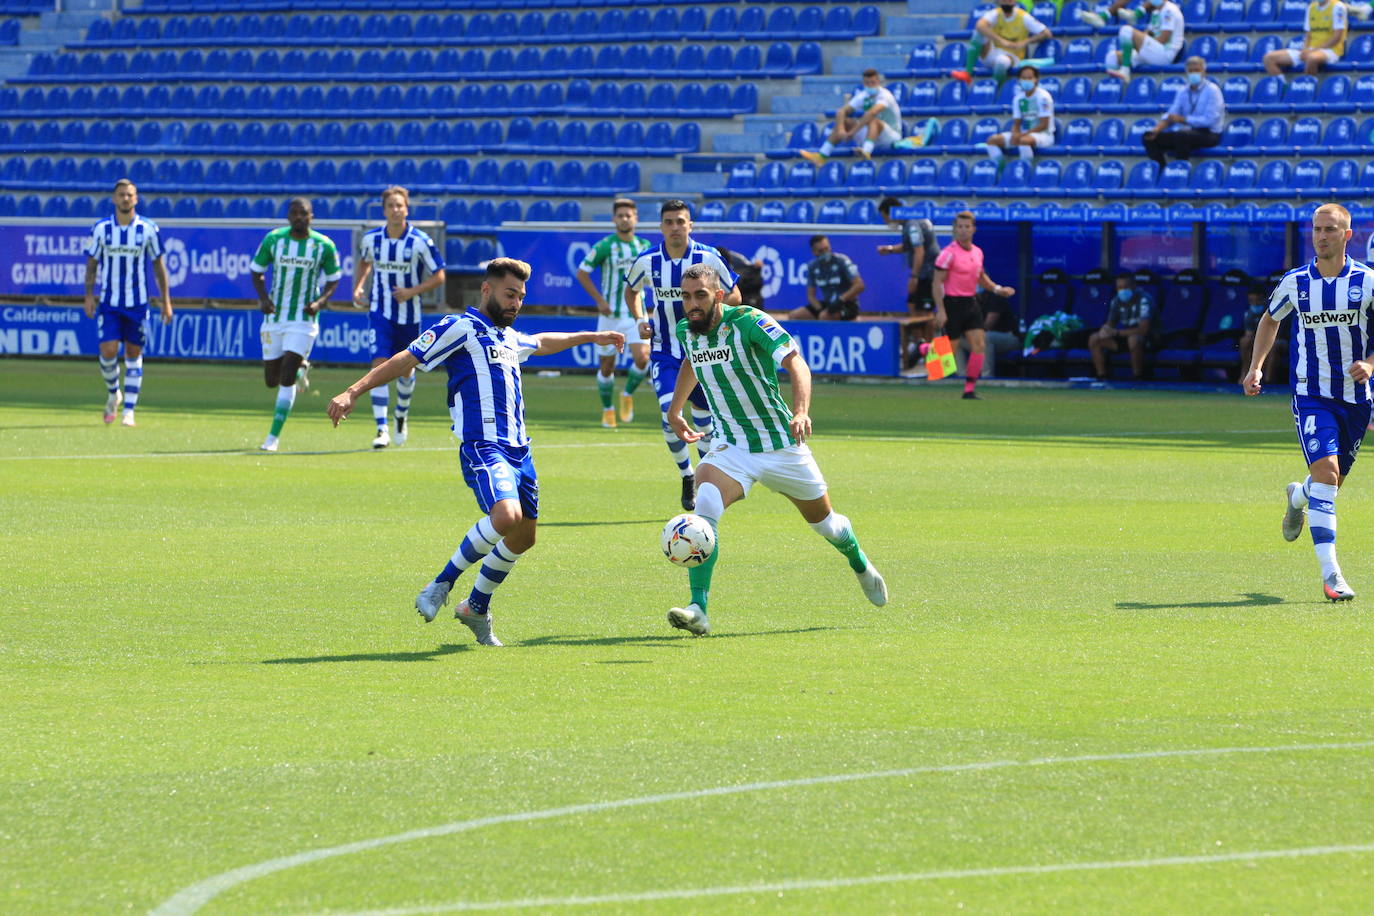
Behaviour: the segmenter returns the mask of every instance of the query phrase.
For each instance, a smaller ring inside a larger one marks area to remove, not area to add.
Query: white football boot
[[[1344,579],[1342,573],[1338,570],[1331,575],[1325,578],[1323,586],[1324,594],[1327,599],[1334,602],[1352,600],[1356,596],[1353,590]]]
[[[883,578],[874,565],[870,561],[865,570],[856,574],[860,585],[869,601],[875,606],[882,607],[887,603],[888,597],[887,587]]]
[[[667,620],[672,627],[686,630],[696,636],[704,636],[710,634],[710,622],[705,612],[696,604],[692,603],[686,608],[671,608],[667,615]]]
[[[383,449],[389,446],[392,441],[389,431],[385,426],[378,428],[377,435],[371,442],[373,449]]]
[[[415,606],[419,614],[424,618],[425,622],[432,622],[441,607],[447,603],[453,583],[438,581],[432,581],[420,592],[415,601]]]
[[[397,446],[404,445],[408,437],[407,422],[407,418],[403,416],[395,418],[396,431],[392,437],[392,443]]]
[[[1295,489],[1302,489],[1303,483],[1293,482],[1286,487],[1286,506],[1281,527],[1281,531],[1283,539],[1290,542],[1296,540],[1301,533],[1304,525],[1305,509],[1301,508],[1295,508],[1292,504],[1292,496]]]
[[[469,601],[465,598],[459,604],[455,612],[455,617],[473,632],[479,644],[489,646],[500,647],[504,644],[493,634],[491,616],[490,612],[483,614],[478,614],[471,611]]]

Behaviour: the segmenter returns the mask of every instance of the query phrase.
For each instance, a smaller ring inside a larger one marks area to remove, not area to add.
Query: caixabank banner
[[[149,321],[146,354],[150,359],[228,360],[261,361],[261,314],[250,310],[177,309],[171,323],[163,324],[155,310]],[[895,376],[898,372],[899,326],[894,322],[797,322],[783,322],[814,372],[829,375]],[[0,306],[0,356],[96,356],[98,348],[96,324],[81,308],[62,306]],[[320,331],[310,356],[315,362],[363,365],[370,361],[371,333],[366,312],[325,310],[320,317]],[[524,315],[516,323],[526,333],[581,331],[594,328],[594,318]],[[584,345],[547,357],[532,357],[526,368],[594,368],[599,360],[592,345]],[[628,353],[621,357],[622,365],[629,361]],[[439,314],[426,317],[437,322]]]

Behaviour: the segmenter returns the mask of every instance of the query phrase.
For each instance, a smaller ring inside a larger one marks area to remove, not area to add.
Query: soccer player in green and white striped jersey
[[[627,198],[617,198],[613,203],[613,218],[617,232],[602,239],[594,245],[576,271],[577,280],[593,299],[599,312],[597,330],[615,330],[624,334],[633,360],[619,404],[619,418],[627,423],[633,419],[633,393],[646,376],[648,369],[649,342],[640,339],[637,323],[625,300],[627,274],[638,256],[652,247],[648,241],[635,235],[638,219],[636,202]],[[617,352],[614,347],[598,347],[600,366],[597,380],[603,411],[602,427],[616,427],[616,413],[612,406],[614,391],[614,375]],[[600,289],[591,281],[591,272],[599,267],[601,271]]]
[[[261,331],[266,386],[278,389],[273,421],[269,433],[260,448],[275,453],[282,427],[294,403],[297,382],[308,388],[308,356],[318,333],[317,315],[337,286],[342,273],[335,244],[324,235],[311,229],[314,209],[307,198],[295,198],[288,205],[288,226],[274,230],[265,237],[250,265],[254,285],[264,317]],[[270,295],[264,278],[269,266],[273,269]]]
[[[691,599],[686,608],[671,608],[667,619],[672,626],[701,636],[710,633],[707,605],[713,569],[721,550],[718,523],[726,507],[745,496],[756,481],[790,498],[813,529],[845,556],[869,601],[879,607],[887,602],[885,581],[861,549],[849,520],[831,509],[827,485],[805,440],[811,435],[811,377],[809,368],[789,334],[767,314],[748,306],[726,306],[718,274],[705,264],[689,267],[683,275],[681,289],[686,317],[677,325],[676,334],[685,351],[667,421],[684,441],[696,441],[702,435],[689,427],[681,413],[691,392],[700,384],[710,406],[714,427],[712,448],[697,466],[696,514],[705,518],[717,535],[716,547],[704,563],[688,570]],[[779,390],[777,368],[787,369],[792,381],[792,404],[790,409]]]

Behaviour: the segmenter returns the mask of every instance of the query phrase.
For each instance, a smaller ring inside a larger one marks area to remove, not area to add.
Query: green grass
[[[495,824],[320,859],[242,882],[210,899],[203,913],[418,912],[465,902],[610,898],[578,909],[624,912],[1368,912],[1374,865],[1372,852],[1091,870],[998,869],[1374,844],[1374,747],[1297,747],[1374,741],[1374,632],[1365,597],[1343,606],[1324,603],[1310,543],[1278,538],[1282,484],[1301,475],[1286,402],[1278,397],[989,389],[981,403],[960,402],[955,388],[820,384],[815,397],[816,453],[833,495],[892,588],[888,607],[869,608],[842,558],[808,529],[787,501],[761,488],[726,515],[712,601],[713,638],[695,640],[666,627],[664,611],[685,598],[685,576],[658,555],[658,530],[677,510],[677,486],[646,392],[633,425],[602,431],[591,377],[526,378],[541,490],[541,538],[492,603],[504,650],[480,650],[449,616],[424,626],[411,603],[477,516],[460,478],[437,377],[422,377],[409,445],[374,454],[368,412],[332,430],[322,408],[357,372],[317,369],[275,456],[257,453],[272,401],[253,367],[149,364],[138,429],[104,428],[95,362],[8,361],[0,407],[0,542],[6,562],[0,593],[0,912],[144,912],[204,878],[279,857],[480,818],[752,783],[901,770],[901,774],[693,797]],[[1354,587],[1374,587],[1369,490],[1358,472],[1340,499],[1341,552]],[[993,873],[673,898],[655,892],[977,870]],[[1215,748],[1291,748],[1253,753],[1061,760]],[[1021,763],[980,769],[937,769],[990,761]]]

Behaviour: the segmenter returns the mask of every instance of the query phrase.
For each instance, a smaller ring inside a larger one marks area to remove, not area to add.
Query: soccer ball
[[[693,514],[682,514],[673,518],[666,524],[662,534],[661,545],[665,556],[674,564],[688,568],[698,566],[708,559],[715,547],[715,535],[708,521],[701,516]]]

